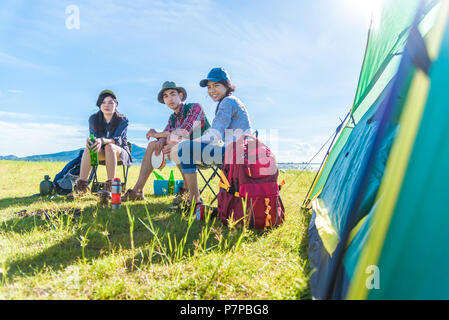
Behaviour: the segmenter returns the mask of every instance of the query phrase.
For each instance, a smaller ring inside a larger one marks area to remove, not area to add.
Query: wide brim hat
[[[176,90],[179,92],[182,92],[183,96],[182,101],[185,101],[187,98],[187,94],[186,90],[182,87],[177,86],[175,82],[171,81],[166,81],[162,86],[162,88],[158,95],[158,101],[163,104],[164,104],[163,95],[164,91],[171,89]]]
[[[207,86],[209,81],[216,82],[218,82],[222,80],[231,81],[230,77],[227,71],[222,68],[213,68],[209,73],[206,79],[204,79],[200,81],[200,85],[201,87],[205,87]]]

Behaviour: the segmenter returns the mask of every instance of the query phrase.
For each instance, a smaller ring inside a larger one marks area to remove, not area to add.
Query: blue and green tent
[[[449,124],[449,62],[449,0],[384,0],[373,15],[368,37],[365,56],[353,105],[344,123],[337,130],[336,137],[304,203],[312,207],[313,213],[309,228],[309,259],[312,270],[310,283],[314,299],[449,299],[449,254],[449,208],[445,205],[449,196]]]

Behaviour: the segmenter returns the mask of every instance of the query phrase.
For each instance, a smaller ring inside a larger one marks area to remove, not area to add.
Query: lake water
[[[319,169],[320,165],[320,163],[305,164],[306,163],[279,163],[279,169],[281,170],[285,170],[304,171],[316,171]]]
[[[316,171],[319,169],[320,163],[313,163],[309,164],[301,163],[279,163],[279,169],[282,170],[304,171]],[[166,166],[169,167],[175,167],[175,164],[171,162],[168,162]],[[142,164],[139,162],[135,162],[131,165],[134,166],[139,166]]]

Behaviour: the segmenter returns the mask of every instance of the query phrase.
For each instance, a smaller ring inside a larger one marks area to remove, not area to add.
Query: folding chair
[[[202,165],[198,165],[198,172],[202,178],[204,180],[205,184],[200,190],[200,195],[204,192],[207,187],[211,191],[214,196],[213,200],[210,202],[210,206],[211,205],[217,200],[218,194],[210,184],[214,178],[214,177],[219,176],[219,170],[221,170],[222,165],[210,165],[200,164]],[[213,171],[212,175],[208,178],[207,179],[202,171],[209,170],[207,169],[212,169]]]
[[[91,190],[93,194],[101,190],[104,190],[105,184],[105,182],[98,182],[97,172],[98,166],[94,166],[92,169],[89,179],[89,183],[92,182]],[[123,170],[123,175],[124,179],[121,183],[122,187],[122,192],[126,191],[126,186],[127,182],[129,169],[131,165],[125,165],[120,159],[117,163],[118,166],[122,166]],[[107,165],[106,164],[104,160],[103,161],[99,161],[99,165],[103,166]],[[128,142],[128,146],[131,153],[132,150],[132,146],[130,142]]]

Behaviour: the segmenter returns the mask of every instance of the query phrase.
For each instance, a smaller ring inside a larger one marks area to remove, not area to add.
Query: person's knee
[[[107,153],[111,153],[115,152],[114,145],[112,144],[109,144],[105,145],[105,152]]]
[[[153,141],[149,143],[146,150],[146,153],[152,153],[155,148],[156,143],[158,142],[155,141]]]
[[[82,161],[90,161],[90,149],[86,147],[84,151],[81,159],[83,159],[80,161],[84,162]]]

